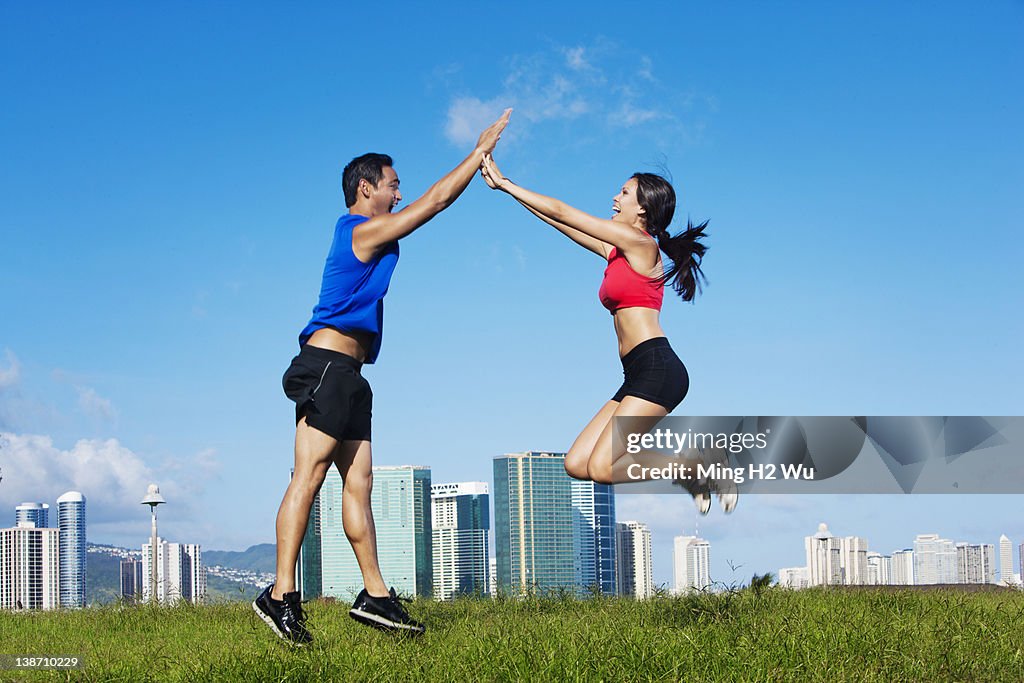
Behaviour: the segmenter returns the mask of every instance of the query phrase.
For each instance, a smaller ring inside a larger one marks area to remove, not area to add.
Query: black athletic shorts
[[[685,366],[671,348],[666,337],[656,337],[638,344],[621,359],[625,381],[611,400],[621,402],[625,396],[634,396],[660,405],[670,412],[684,399],[689,387],[689,379]]]
[[[372,392],[368,382],[360,375],[361,363],[354,358],[345,354],[304,344],[298,356],[293,359],[282,380],[285,394],[296,403],[296,424],[305,416],[307,424],[341,441],[350,440],[371,440]]]

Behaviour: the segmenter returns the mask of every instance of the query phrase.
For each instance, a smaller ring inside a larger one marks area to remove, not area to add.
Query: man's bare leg
[[[388,595],[389,591],[381,575],[377,552],[377,541],[371,504],[372,486],[372,450],[370,441],[343,441],[335,459],[343,481],[342,513],[344,530],[358,562],[367,593],[372,596],[383,597]]]
[[[274,600],[282,600],[284,594],[297,590],[295,580],[295,566],[314,500],[324,480],[339,442],[325,433],[307,425],[304,416],[296,426],[294,472],[279,509],[276,524],[276,580],[271,596]]]

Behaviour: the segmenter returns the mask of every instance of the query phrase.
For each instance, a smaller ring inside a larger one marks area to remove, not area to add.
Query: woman
[[[490,187],[508,193],[539,218],[608,262],[598,296],[612,314],[625,378],[624,383],[581,432],[565,457],[565,469],[571,477],[603,483],[621,483],[635,480],[625,476],[629,457],[622,446],[613,443],[613,418],[630,417],[648,429],[674,409],[687,393],[689,382],[686,368],[671,348],[658,320],[666,282],[686,301],[692,301],[702,284],[701,262],[707,248],[702,242],[706,222],[673,236],[667,231],[675,211],[676,197],[672,185],[661,176],[637,172],[623,186],[613,201],[613,215],[609,220],[595,217],[554,199],[520,187],[502,175],[490,154],[484,156],[481,173]],[[708,483],[683,482],[694,497],[699,511],[706,515],[711,503]],[[718,493],[723,510],[730,512],[736,505],[735,487]],[[663,269],[661,251],[671,260],[671,268]]]

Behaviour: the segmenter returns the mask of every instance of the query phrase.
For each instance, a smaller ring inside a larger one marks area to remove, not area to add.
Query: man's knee
[[[361,474],[350,471],[343,481],[343,494],[369,499],[372,492],[373,478],[372,473]]]

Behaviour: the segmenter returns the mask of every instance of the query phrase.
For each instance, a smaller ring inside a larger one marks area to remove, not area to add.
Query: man
[[[360,372],[361,364],[375,362],[382,338],[383,302],[399,254],[397,243],[453,203],[466,188],[486,155],[493,150],[512,112],[508,110],[481,134],[474,150],[457,166],[402,212],[391,213],[402,197],[391,157],[370,153],[352,160],[345,168],[342,181],[348,213],[339,219],[325,267],[319,302],[307,327],[300,334],[300,351],[283,377],[284,391],[296,404],[295,467],[277,517],[277,582],[264,590],[253,603],[254,610],[281,638],[300,645],[310,641],[295,581],[295,566],[313,502],[332,463],[336,465],[343,480],[343,525],[365,583],[349,614],[358,621],[383,629],[422,633],[425,627],[409,618],[393,589],[388,589],[380,573],[371,503],[372,477],[371,432],[372,391]]]

